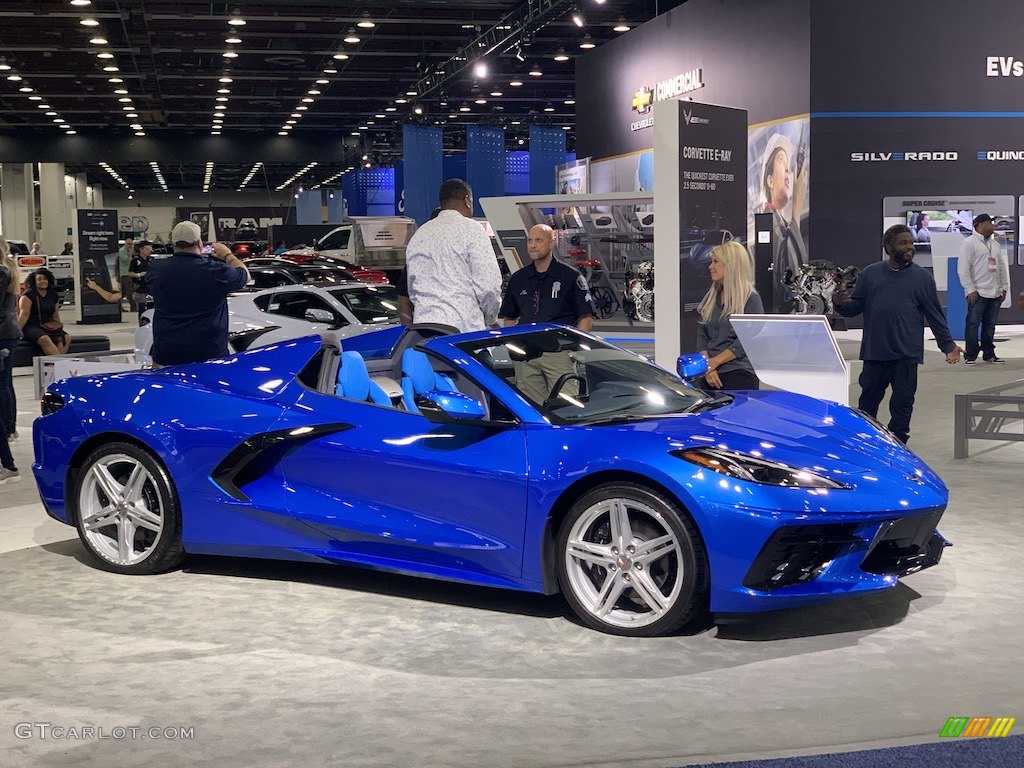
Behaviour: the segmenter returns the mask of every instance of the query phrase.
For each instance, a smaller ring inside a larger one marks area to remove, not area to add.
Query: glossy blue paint
[[[766,610],[821,602],[894,586],[896,577],[871,574],[859,568],[865,552],[885,522],[943,510],[949,497],[944,483],[916,456],[890,439],[849,408],[788,393],[738,393],[732,403],[690,413],[676,413],[624,423],[554,425],[500,375],[463,350],[466,342],[522,336],[551,326],[533,326],[433,338],[419,345],[431,359],[469,381],[512,417],[504,421],[437,423],[403,409],[344,399],[315,389],[321,339],[309,337],[205,363],[145,372],[68,379],[50,387],[67,405],[35,422],[33,472],[47,508],[55,518],[70,523],[64,490],[88,449],[104,441],[130,440],[146,447],[166,467],[180,498],[186,552],[352,562],[363,566],[531,591],[552,591],[553,578],[544,555],[548,521],[598,478],[627,479],[660,489],[692,518],[708,553],[712,610],[734,612]],[[854,523],[854,540],[814,579],[766,593],[743,587],[743,581],[768,539],[783,526]],[[680,457],[683,450],[710,446],[796,467],[844,485],[842,489],[769,486],[727,477]],[[255,470],[238,474],[241,496],[231,496],[217,473],[248,453],[259,455]],[[276,442],[261,437],[270,434],[285,436]],[[368,350],[385,346],[371,340]]]
[[[707,358],[698,353],[692,353],[681,355],[677,358],[676,369],[678,375],[685,380],[689,380],[697,378],[707,373],[708,367]]]

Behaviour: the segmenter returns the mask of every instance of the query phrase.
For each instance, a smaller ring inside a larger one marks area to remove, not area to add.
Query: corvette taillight
[[[47,392],[43,396],[41,402],[41,413],[44,416],[54,413],[64,407],[65,403],[64,398],[58,394]]]

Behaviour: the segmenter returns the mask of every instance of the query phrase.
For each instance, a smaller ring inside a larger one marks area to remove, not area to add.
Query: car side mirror
[[[483,420],[486,416],[486,410],[483,404],[473,398],[459,392],[444,392],[433,390],[416,396],[416,403],[423,416],[433,423],[450,423]]]
[[[304,314],[304,318],[309,321],[319,323],[333,323],[335,320],[334,314],[330,311],[325,309],[312,308],[306,310]]]
[[[702,354],[696,353],[681,355],[677,358],[676,368],[677,374],[686,382],[704,375],[708,370],[708,361]]]

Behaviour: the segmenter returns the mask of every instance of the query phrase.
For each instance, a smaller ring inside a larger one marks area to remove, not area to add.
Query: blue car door
[[[325,555],[374,566],[410,570],[436,576],[510,587],[521,576],[527,500],[527,460],[525,431],[521,426],[487,427],[470,424],[433,424],[420,414],[340,398],[307,390],[275,427],[282,430],[333,424],[328,432],[298,446],[282,459],[290,512],[325,536]]]

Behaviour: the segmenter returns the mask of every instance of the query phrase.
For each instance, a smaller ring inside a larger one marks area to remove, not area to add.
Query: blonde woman
[[[704,381],[710,388],[731,390],[760,389],[760,383],[733,329],[729,317],[734,314],[755,314],[764,312],[762,301],[753,284],[751,259],[745,247],[732,240],[714,248],[709,269],[712,284],[699,306],[698,348],[707,359],[709,368]]]

